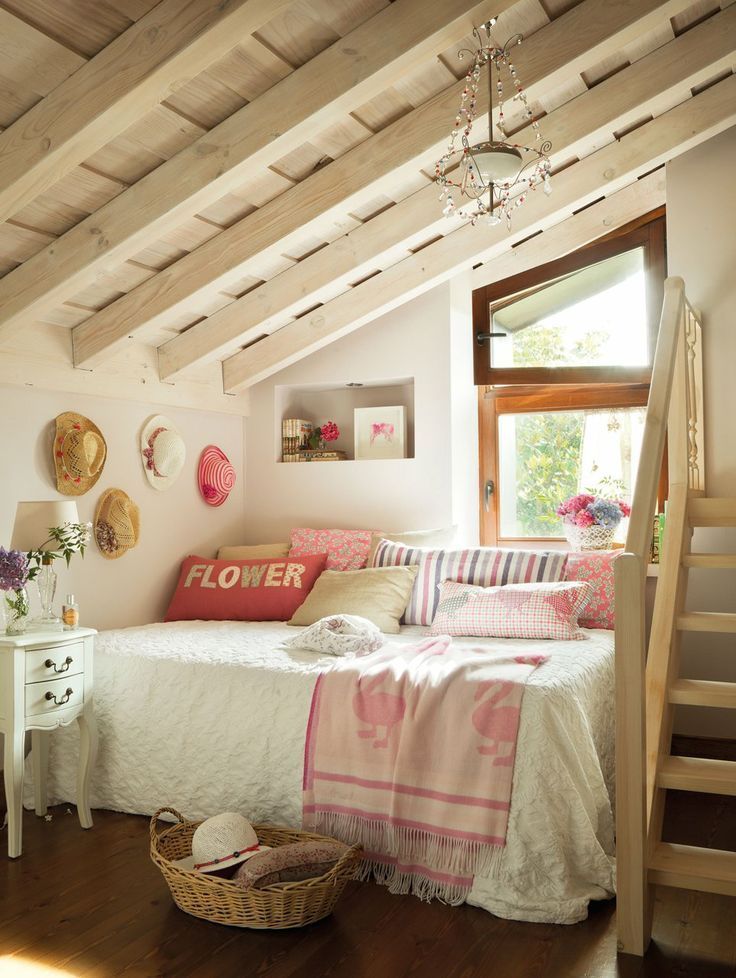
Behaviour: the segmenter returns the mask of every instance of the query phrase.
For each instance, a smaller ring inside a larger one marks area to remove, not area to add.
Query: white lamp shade
[[[15,519],[11,541],[11,548],[24,552],[37,549],[55,549],[55,542],[47,543],[49,536],[49,528],[61,526],[66,523],[79,523],[79,516],[76,503],[72,501],[22,501],[17,504]]]

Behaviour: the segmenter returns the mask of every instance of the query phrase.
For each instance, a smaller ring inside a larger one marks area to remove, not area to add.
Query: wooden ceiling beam
[[[91,215],[0,283],[0,335],[90,284],[98,268],[126,258],[242,184],[248,174],[299,147],[320,129],[326,128],[467,34],[476,20],[490,16],[492,0],[445,0],[441,3],[428,3],[424,0],[397,0],[289,75]],[[267,10],[263,20],[294,0],[249,0],[244,9]],[[83,341],[74,344],[86,366],[91,364]],[[245,32],[229,31],[231,48]],[[181,7],[181,0],[164,0],[168,6]],[[512,5],[516,0],[500,0],[501,9]],[[138,105],[138,116],[149,106]],[[219,8],[222,0],[208,0]],[[125,36],[140,28],[136,24]]]
[[[712,137],[736,123],[736,76],[731,76],[556,175],[551,197],[539,196],[515,215],[515,226],[510,237],[503,226],[497,228],[464,226],[283,328],[223,362],[224,388],[233,393],[263,380],[448,279],[477,261],[488,261],[531,233],[564,220],[574,211],[633,182],[640,175]]]
[[[59,85],[0,136],[0,221],[8,218],[167,97],[178,84],[194,76],[230,50],[241,36],[251,33],[287,4],[289,0],[234,0],[226,5],[219,0],[164,0]]]
[[[160,375],[164,380],[203,360],[219,358],[234,352],[234,344],[247,344],[281,326],[290,317],[320,301],[320,290],[347,288],[349,284],[385,265],[386,253],[404,242],[405,250],[451,228],[437,206],[437,188],[428,186],[228,305],[176,336],[159,349]],[[687,98],[689,89],[729,66],[733,58],[736,6],[714,17],[550,113],[543,122],[544,137],[552,140],[556,158],[563,160],[611,141],[613,132],[625,128],[646,113],[656,114],[675,97]],[[534,138],[534,133],[527,129],[513,137],[523,143]]]
[[[146,326],[156,327],[185,312],[196,299],[213,289],[227,288],[228,280],[247,271],[246,263],[256,256],[276,256],[303,237],[305,228],[312,221],[333,221],[339,225],[345,210],[389,188],[400,170],[413,175],[429,153],[444,147],[448,123],[456,113],[463,82],[457,83],[246,217],[135,290],[104,309],[74,329],[75,364],[90,368]],[[520,50],[517,62],[527,90],[532,94],[575,77],[584,67],[601,59],[688,4],[688,0],[624,0],[614,5],[607,0],[588,0],[531,36]],[[0,316],[0,335],[27,303],[27,296],[19,302],[11,295],[6,302],[0,282],[0,305],[7,311]],[[59,279],[59,243],[54,266],[39,260],[38,269],[59,281],[59,290],[69,286]],[[120,205],[141,186],[165,170],[163,166],[119,199]],[[74,253],[62,263],[67,271],[80,260]],[[33,291],[41,297],[50,287],[48,278]],[[88,269],[100,257],[87,257]],[[419,9],[432,9],[438,5],[422,3]],[[20,279],[21,268],[7,277]],[[376,18],[398,7],[397,1]],[[487,96],[484,91],[478,105],[482,108]],[[95,226],[106,226],[95,214]],[[89,254],[90,241],[80,242]]]

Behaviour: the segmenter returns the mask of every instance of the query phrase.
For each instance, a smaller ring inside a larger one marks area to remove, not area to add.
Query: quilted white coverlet
[[[305,730],[315,678],[335,659],[279,645],[296,630],[281,623],[181,622],[110,631],[98,635],[95,656],[95,700],[101,746],[91,785],[91,806],[146,815],[163,805],[173,806],[192,819],[228,810],[241,811],[254,821],[301,825],[301,784]],[[586,640],[566,642],[455,638],[456,644],[543,651],[551,656],[532,676],[526,688],[521,717],[506,849],[494,878],[476,878],[469,902],[504,918],[569,924],[585,918],[589,900],[610,896],[615,889],[613,820],[608,788],[613,782],[613,634],[605,631],[586,631]],[[52,734],[48,789],[51,802],[76,801],[77,725]],[[410,643],[426,632],[421,627],[408,627],[390,640]]]

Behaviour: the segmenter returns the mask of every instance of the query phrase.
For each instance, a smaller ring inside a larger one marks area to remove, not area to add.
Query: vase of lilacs
[[[565,535],[573,550],[601,550],[610,549],[616,530],[622,519],[630,515],[630,508],[625,501],[599,497],[586,493],[581,493],[569,498],[557,508],[556,512],[562,519]]]
[[[26,585],[29,579],[30,567],[27,555],[17,550],[10,550],[0,547],[0,588],[4,593],[4,604],[7,635],[23,634],[26,628],[29,611],[29,603]]]

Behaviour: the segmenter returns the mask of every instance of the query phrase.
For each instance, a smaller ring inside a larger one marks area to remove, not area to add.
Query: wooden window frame
[[[666,270],[665,221],[663,209],[659,209],[570,254],[474,291],[472,304],[474,375],[475,386],[522,384],[544,385],[549,384],[626,384],[649,383],[660,314],[663,300]],[[517,367],[495,368],[491,366],[489,346],[486,341],[477,342],[477,334],[491,332],[491,304],[500,299],[518,294],[588,266],[631,250],[637,247],[644,247],[650,363],[643,367],[602,366],[598,367]]]
[[[647,283],[647,304],[650,358],[653,358],[663,294],[666,260],[664,207],[567,256],[473,292],[473,333],[475,376],[479,390],[480,516],[481,541],[484,545],[551,543],[564,542],[564,537],[502,537],[499,532],[501,502],[498,473],[497,423],[499,415],[586,409],[604,409],[646,407],[652,366],[642,368],[598,367],[542,368],[490,368],[487,346],[475,342],[476,332],[490,332],[490,303],[639,246],[644,246]],[[665,452],[660,483],[660,504],[666,499],[667,464]],[[495,487],[490,497],[486,497],[485,486],[490,479]]]

